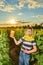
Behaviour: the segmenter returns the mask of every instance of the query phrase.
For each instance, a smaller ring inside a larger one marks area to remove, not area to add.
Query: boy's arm
[[[28,51],[29,50],[23,50],[24,53],[30,54],[37,51],[37,46],[33,46],[33,49]]]
[[[21,38],[18,42],[15,37],[13,37],[15,44],[18,45],[22,42],[21,40]]]
[[[28,52],[31,53],[38,51],[37,50],[37,46],[33,46],[33,49],[30,51]]]

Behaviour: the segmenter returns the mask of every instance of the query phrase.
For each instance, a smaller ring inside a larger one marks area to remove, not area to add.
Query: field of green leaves
[[[9,39],[9,33],[10,33],[10,30],[14,30],[15,31],[15,36],[18,41],[24,35],[24,31],[26,30],[24,28],[0,28],[0,65],[13,65],[13,63],[16,63],[14,65],[16,64],[16,65],[18,65],[17,62],[19,60],[17,58],[19,56],[19,50],[20,50],[21,45],[20,46],[16,46],[14,43],[10,44],[10,46],[9,46],[9,40],[10,42],[13,40]],[[33,35],[34,35],[37,45],[38,51],[36,53],[31,54],[31,63],[32,65],[43,65],[43,29],[33,29],[33,31],[34,32]],[[18,50],[18,51],[15,52],[14,54],[12,53],[9,54],[9,50],[12,52],[13,52],[15,49]],[[16,60],[12,58],[15,58],[15,57],[13,57],[14,55],[16,56]],[[13,47],[11,48],[11,46]],[[14,45],[12,46],[12,45]],[[17,53],[15,54],[15,53]],[[14,46],[14,47],[13,46]],[[16,62],[15,62],[16,61]]]

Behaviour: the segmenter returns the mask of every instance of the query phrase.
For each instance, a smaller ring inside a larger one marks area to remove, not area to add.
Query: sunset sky
[[[43,0],[0,0],[0,23],[7,23],[8,21],[8,24],[11,19],[16,19],[22,21],[23,19],[26,23],[28,21],[30,23],[42,23],[43,21]]]

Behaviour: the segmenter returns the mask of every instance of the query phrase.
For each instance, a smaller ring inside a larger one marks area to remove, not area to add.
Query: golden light
[[[16,20],[14,19],[13,19],[8,22],[11,24],[16,24]]]

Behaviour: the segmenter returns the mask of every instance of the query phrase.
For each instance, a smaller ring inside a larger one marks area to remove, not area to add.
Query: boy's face
[[[27,35],[31,35],[32,33],[32,29],[27,29],[25,34]]]

